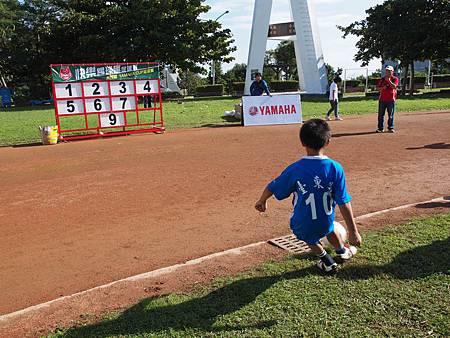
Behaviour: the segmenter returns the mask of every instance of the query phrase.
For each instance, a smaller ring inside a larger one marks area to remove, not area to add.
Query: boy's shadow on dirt
[[[157,298],[149,298],[128,309],[116,319],[111,321],[72,329],[67,332],[66,337],[106,337],[112,335],[137,335],[162,333],[163,330],[175,330],[192,329],[196,332],[191,335],[208,332],[219,332],[248,329],[260,329],[270,327],[277,323],[273,321],[260,321],[252,325],[246,325],[226,326],[214,325],[216,319],[220,316],[232,313],[253,302],[262,293],[279,281],[304,277],[308,275],[317,273],[316,267],[312,267],[279,275],[264,277],[255,277],[237,281],[220,288],[202,297],[189,300],[178,304],[150,308]]]
[[[345,267],[341,270],[338,276],[343,279],[351,280],[366,279],[382,274],[388,274],[398,279],[412,279],[410,280],[420,279],[436,273],[450,275],[450,237],[445,240],[440,241],[436,241],[431,244],[415,248],[401,253],[397,256],[389,263],[381,266],[367,265],[361,265]]]
[[[309,275],[320,273],[314,265],[300,270],[273,276],[255,277],[237,281],[215,290],[205,296],[189,300],[175,305],[157,306],[151,307],[157,298],[146,299],[122,313],[118,318],[110,321],[83,327],[73,328],[67,332],[66,337],[104,337],[116,334],[123,335],[157,334],[165,330],[174,330],[193,329],[192,335],[213,332],[222,332],[247,329],[261,329],[270,327],[276,324],[276,321],[260,321],[251,325],[214,325],[219,316],[230,314],[255,301],[257,297],[279,281],[302,278]],[[337,277],[347,280],[367,279],[382,274],[388,274],[398,279],[419,279],[435,273],[450,274],[450,238],[442,241],[436,241],[431,244],[400,253],[393,261],[383,266],[362,265],[343,267]]]

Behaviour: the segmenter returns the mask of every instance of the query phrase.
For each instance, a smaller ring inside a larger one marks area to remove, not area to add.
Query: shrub
[[[361,83],[361,81],[359,80],[346,80],[346,87],[358,87]]]
[[[299,85],[298,81],[271,81],[269,85],[269,87],[270,91],[277,92],[283,92],[296,91],[299,89]]]
[[[239,96],[243,95],[245,84],[245,82],[232,82],[231,85],[231,94],[235,96]]]
[[[223,84],[215,84],[217,85],[212,85],[200,86],[196,88],[196,96],[222,96],[223,94],[224,89]]]
[[[433,82],[450,82],[450,75],[445,74],[443,75],[433,75]]]

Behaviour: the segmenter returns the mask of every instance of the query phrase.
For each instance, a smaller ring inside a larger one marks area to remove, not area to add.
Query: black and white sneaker
[[[317,263],[318,268],[327,274],[333,275],[331,274],[336,274],[338,270],[338,264],[336,263],[331,264],[333,265],[328,266],[323,262],[320,259]]]
[[[382,129],[378,129],[377,128],[376,133],[382,133],[385,131]]]
[[[349,260],[355,256],[357,252],[357,248],[355,246],[351,246],[351,245],[347,247],[346,245],[345,249],[346,249],[344,253],[342,254],[338,254],[336,258],[336,261],[339,263],[343,263]]]

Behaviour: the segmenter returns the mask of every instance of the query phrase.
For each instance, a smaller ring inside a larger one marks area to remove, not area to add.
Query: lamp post
[[[215,85],[215,62],[216,61],[212,60],[211,65],[211,70],[212,84]],[[215,19],[213,20],[216,22],[222,17],[230,12],[227,10],[224,12]]]

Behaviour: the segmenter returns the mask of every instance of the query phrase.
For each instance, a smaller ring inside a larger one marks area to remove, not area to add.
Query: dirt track
[[[267,216],[260,216],[252,207],[266,183],[291,162],[304,154],[298,143],[298,126],[271,126],[246,128],[236,127],[202,129],[169,132],[164,135],[146,135],[76,142],[56,146],[0,149],[0,217],[0,278],[1,284],[0,315],[128,276],[170,265],[219,251],[263,240],[288,233],[289,200],[284,203],[271,202]],[[356,215],[400,205],[450,195],[450,111],[429,113],[397,114],[397,134],[375,134],[376,119],[375,115],[350,118],[341,122],[332,122],[334,138],[327,154],[344,165]]]

